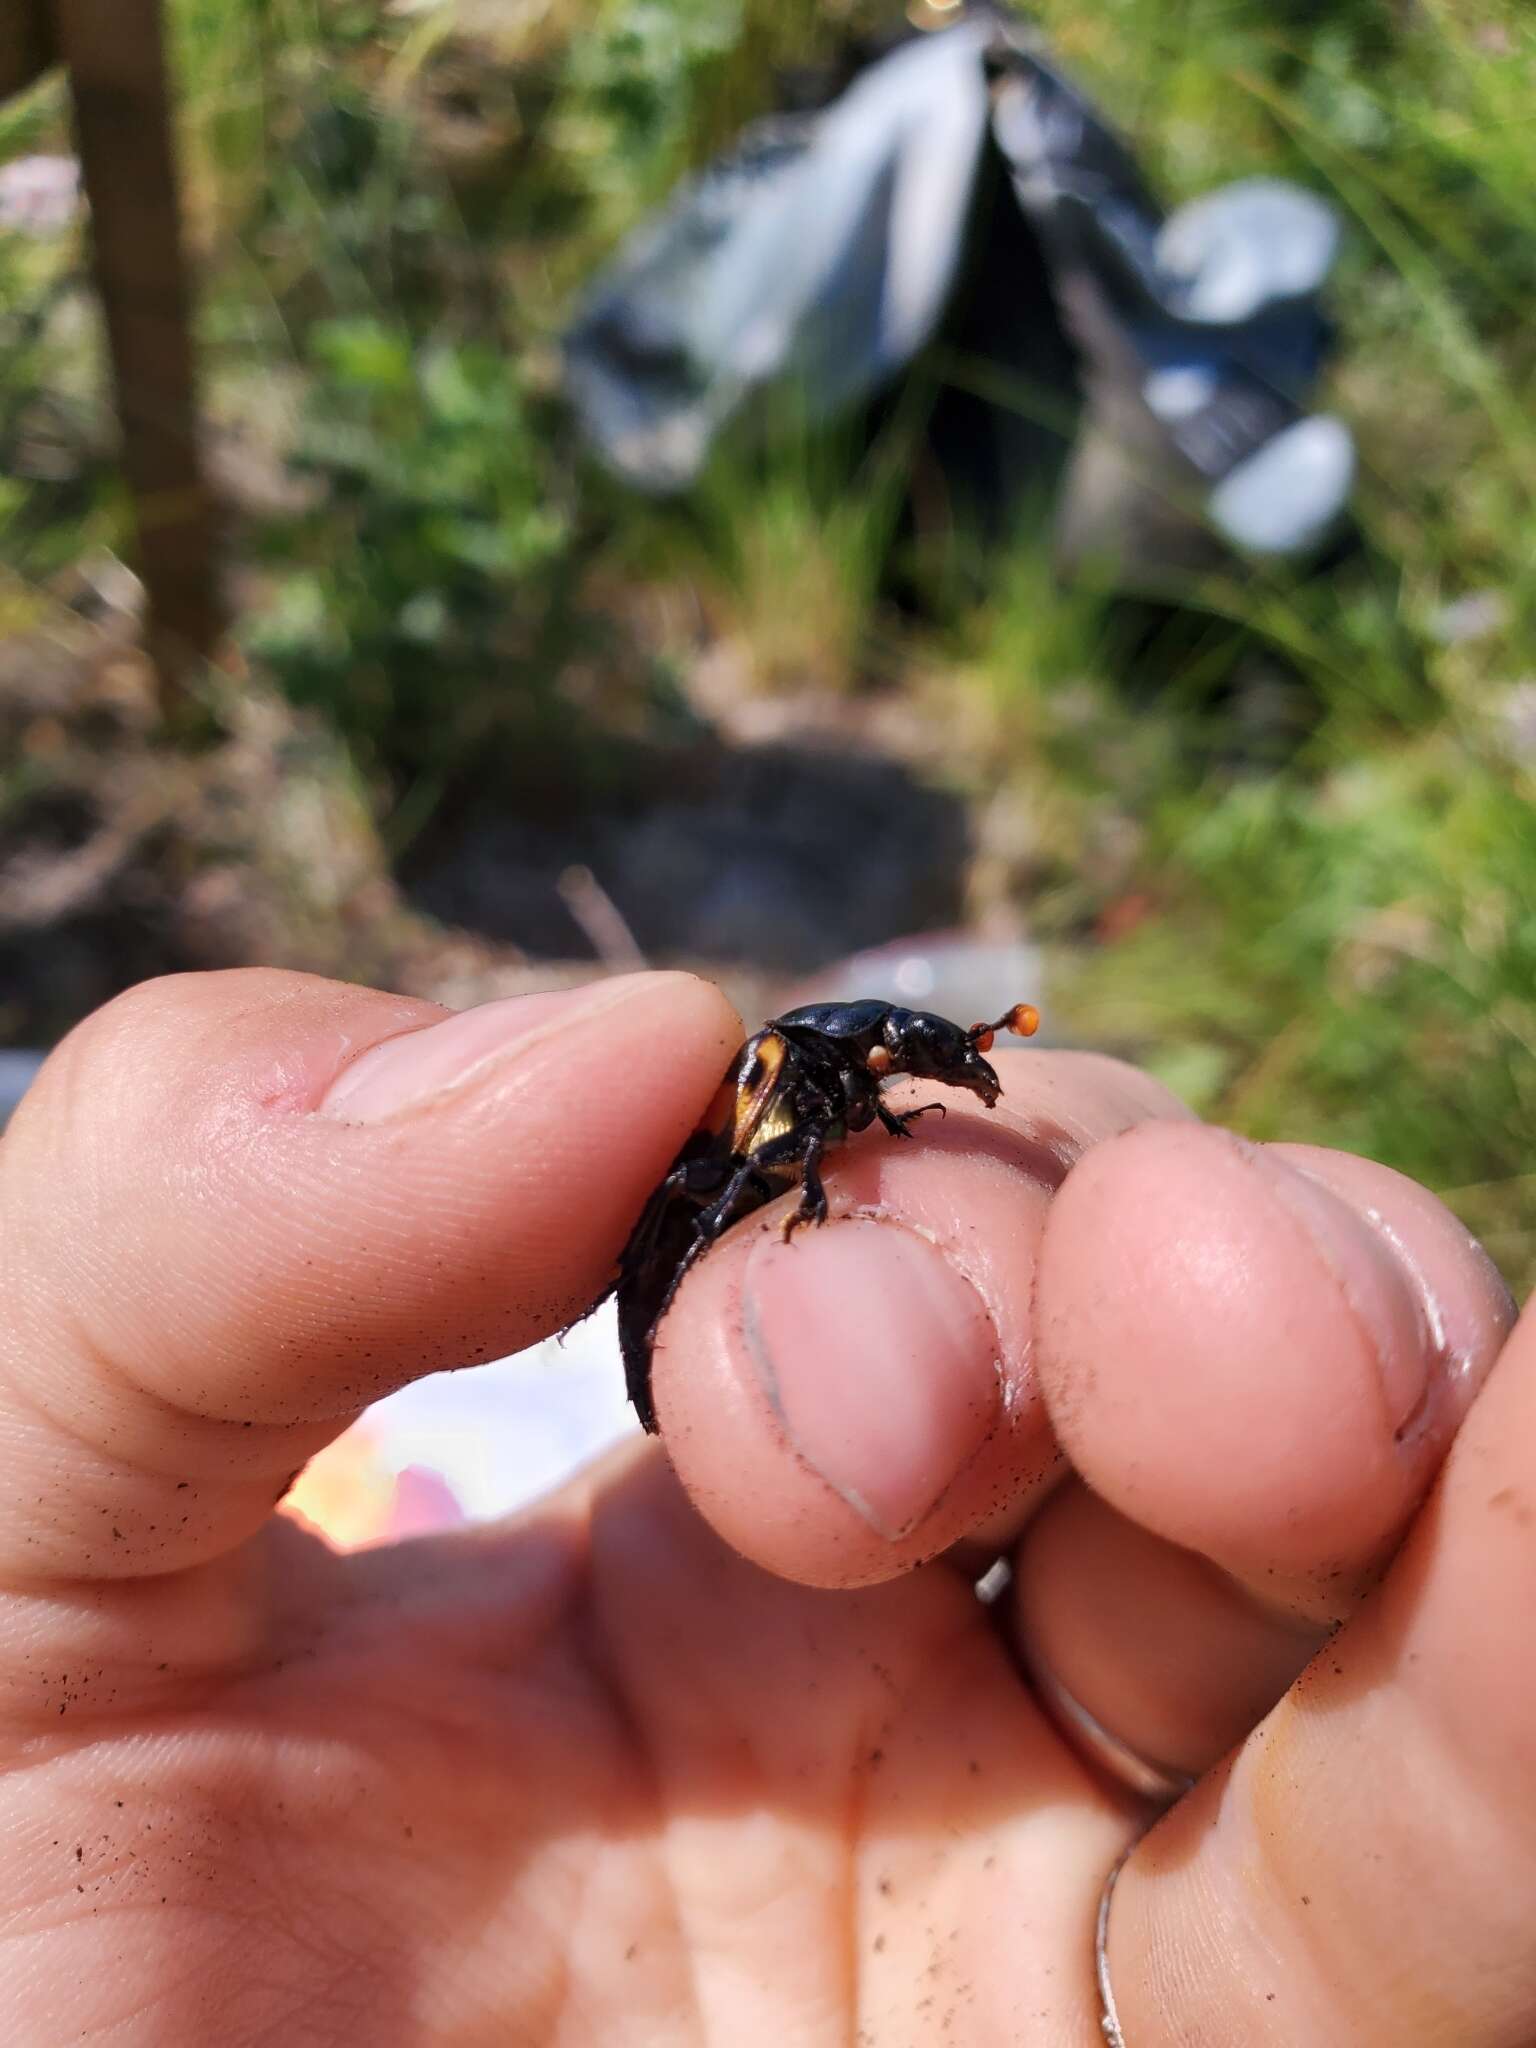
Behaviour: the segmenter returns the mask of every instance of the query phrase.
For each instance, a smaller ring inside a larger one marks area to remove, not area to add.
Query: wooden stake
[[[188,671],[208,658],[222,630],[214,511],[199,459],[191,325],[191,297],[183,257],[159,0],[52,0],[52,46],[67,68],[84,189],[91,209],[95,273],[105,319],[122,439],[122,462],[135,508],[139,569],[149,601],[148,647],[161,679],[163,707],[170,713],[184,697]]]

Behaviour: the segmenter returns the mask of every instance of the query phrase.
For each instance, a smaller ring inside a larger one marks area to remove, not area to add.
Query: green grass
[[[1288,175],[1327,193],[1347,226],[1334,304],[1342,337],[1328,402],[1349,416],[1361,443],[1360,555],[1322,581],[1235,571],[1186,590],[1183,621],[1137,638],[1105,592],[1058,585],[1037,539],[990,551],[941,535],[902,567],[927,600],[920,623],[889,604],[895,457],[851,464],[834,439],[792,434],[772,452],[734,435],[697,494],[672,507],[630,502],[583,466],[550,388],[551,344],[572,291],[633,221],[774,96],[774,72],[830,53],[844,25],[892,19],[884,8],[741,0],[588,0],[571,10],[524,8],[465,88],[438,16],[390,16],[369,0],[172,0],[192,230],[202,270],[208,383],[225,418],[282,422],[283,453],[316,487],[311,503],[240,537],[262,580],[244,638],[267,670],[344,734],[398,840],[473,761],[537,744],[578,778],[602,737],[573,705],[572,670],[607,666],[622,723],[668,716],[666,672],[690,661],[693,626],[637,637],[621,595],[643,587],[732,647],[744,689],[902,690],[936,708],[937,771],[1017,813],[1007,888],[1054,958],[1056,1026],[1144,1061],[1240,1129],[1358,1147],[1444,1191],[1524,1289],[1536,1276],[1536,740],[1518,738],[1520,687],[1536,675],[1536,20],[1525,0],[1190,0],[1042,0],[1036,11],[1066,62],[1130,133],[1169,200],[1248,174]],[[120,529],[121,511],[87,413],[101,398],[90,338],[27,319],[79,258],[1,244],[0,432],[49,389],[79,453],[68,479],[0,486],[0,617],[15,620],[55,568]],[[50,88],[0,115],[0,155],[58,140],[57,94]],[[1473,591],[1498,595],[1498,623],[1457,645],[1436,634],[1441,608]]]
[[[1336,396],[1361,438],[1363,560],[1311,590],[1253,578],[1205,596],[1280,655],[1318,704],[1318,722],[1297,756],[1268,776],[1222,769],[1183,703],[1149,714],[1185,738],[1137,781],[1107,749],[1089,761],[1037,681],[1057,629],[1026,621],[1002,649],[1035,777],[1053,774],[1078,791],[1078,835],[1041,877],[1075,915],[1070,869],[1091,851],[1103,803],[1122,811],[1135,848],[1109,886],[1146,899],[1145,915],[1115,944],[1074,953],[1062,996],[1082,1032],[1147,1061],[1211,1113],[1259,1137],[1290,1136],[1366,1151],[1438,1187],[1493,1244],[1523,1287],[1536,1273],[1536,751],[1510,736],[1519,684],[1536,675],[1536,347],[1528,315],[1536,263],[1536,22],[1519,6],[1329,9],[1327,26],[1308,33],[1305,10],[1218,5],[1169,12],[1122,0],[1078,30],[1084,71],[1152,149],[1168,188],[1180,195],[1215,177],[1274,170],[1326,190],[1347,221],[1347,253],[1335,301],[1344,333]],[[1447,647],[1432,631],[1438,609],[1469,590],[1498,592],[1504,620],[1479,638]],[[1089,645],[1081,662],[1103,705],[1116,683]],[[1077,10],[1047,7],[1071,49]]]

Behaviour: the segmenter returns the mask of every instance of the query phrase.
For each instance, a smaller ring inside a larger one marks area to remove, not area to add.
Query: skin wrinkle
[[[1387,1438],[1401,1445],[1413,1414],[1422,1414],[1430,1400],[1431,1372],[1426,1370],[1424,1389],[1409,1418],[1394,1415],[1388,1395],[1386,1369],[1381,1344],[1345,1278],[1319,1237],[1276,1191],[1274,1181],[1260,1161],[1260,1149],[1240,1139],[1231,1140],[1234,1153],[1271,1202],[1281,1210],[1313,1262],[1325,1273],[1365,1356],[1371,1360]],[[1429,1326],[1422,1285],[1414,1285],[1411,1290],[1415,1309],[1428,1330]],[[1394,1260],[1405,1285],[1412,1279],[1414,1267],[1403,1268]],[[1324,1190],[1335,1201],[1340,1200],[1333,1190]]]
[[[82,2032],[80,2039],[109,2041],[126,2024],[138,2019],[151,2017],[175,1996],[188,1988],[197,1972],[197,1965],[188,1965],[181,1974],[170,1973],[156,1986],[146,1989],[142,1998],[131,2003],[124,2012],[103,2023],[103,2027],[90,2026]]]
[[[79,1751],[84,1721],[93,1741],[152,1741],[171,1694],[181,1712],[203,1713],[235,1687],[306,1653],[313,1635],[286,1619],[291,1639],[280,1642],[274,1630],[281,1617],[273,1586],[273,1529],[220,1557],[160,1575],[121,1581],[88,1580],[50,1587],[46,1592],[7,1594],[5,1604],[25,1616],[30,1607],[56,1608],[66,1590],[76,1592],[92,1606],[105,1634],[95,1646],[67,1645],[68,1620],[62,1620],[31,1648],[14,1648],[10,1689],[54,1683],[54,1669],[67,1657],[71,1674],[82,1673],[69,1697],[69,1715],[58,1714],[55,1694],[45,1692],[30,1721],[20,1708],[11,1711],[21,1735],[0,1749],[0,1784],[11,1772]],[[98,1662],[114,1680],[99,1706],[83,1686]],[[280,1533],[330,1557],[320,1539],[284,1526]],[[137,1610],[148,1600],[170,1609],[163,1617],[153,1607],[142,1625]],[[119,1636],[142,1628],[130,1653],[116,1646]],[[208,1604],[216,1604],[220,1632],[203,1625]],[[344,1597],[333,1595],[333,1618],[345,1609]]]
[[[845,1765],[847,1788],[843,1820],[844,1851],[840,1892],[844,1930],[842,1949],[845,2009],[848,2015],[847,2048],[857,2048],[862,2041],[865,2010],[861,1994],[866,1977],[863,1967],[865,1923],[860,1908],[862,1860],[866,1850],[869,1784],[868,1768],[860,1769],[860,1757],[869,1758],[876,1746],[877,1726],[855,1725],[852,1746]]]
[[[336,1407],[317,1413],[309,1402],[301,1412],[275,1421],[253,1421],[235,1412],[225,1416],[198,1410],[143,1383],[93,1341],[91,1334],[76,1323],[75,1344],[100,1379],[118,1386],[136,1402],[184,1425],[208,1425],[212,1442],[237,1442],[229,1433],[238,1430],[290,1436],[295,1428],[329,1425],[327,1435],[300,1455],[307,1456],[332,1434],[338,1434],[375,1393],[375,1389],[354,1395]],[[91,1448],[98,1448],[90,1438],[34,1401],[32,1409]],[[287,1447],[282,1459],[269,1470],[292,1470],[295,1459]],[[124,1458],[145,1474],[156,1473],[156,1468],[133,1458]],[[155,1477],[177,1478],[181,1466],[169,1466]],[[380,1378],[392,1382],[402,1374],[397,1370]],[[316,1376],[315,1385],[324,1387],[324,1376]],[[328,1303],[335,1298],[328,1292]]]
[[[545,1946],[555,1959],[552,1971],[553,1981],[545,1995],[546,2016],[541,2033],[541,2039],[553,2042],[559,2039],[567,2022],[577,2016],[583,2002],[573,1982],[568,1955],[569,1943],[559,1938],[546,1941]],[[584,1856],[577,1859],[579,1868],[573,1896],[562,1901],[564,1928],[578,1928],[583,1922],[593,1885],[589,1859]]]
[[[86,1327],[69,1299],[60,1300],[56,1292],[39,1306],[50,1320],[64,1319],[68,1338],[77,1355],[77,1377],[89,1384],[93,1375],[130,1396],[130,1401],[181,1425],[209,1425],[213,1431],[224,1432],[247,1429],[285,1433],[306,1423],[335,1422],[339,1430],[366,1402],[348,1402],[328,1415],[305,1414],[276,1421],[258,1421],[239,1415],[204,1411],[159,1391],[131,1372]],[[20,1382],[8,1371],[5,1379],[20,1395]],[[37,1408],[49,1421],[58,1421],[47,1408]],[[159,1476],[181,1477],[174,1468]],[[259,1294],[259,1286],[248,1280],[247,1288]],[[28,1347],[39,1351],[41,1344],[35,1341]]]
[[[1354,1204],[1358,1218],[1383,1238],[1420,1288],[1436,1345],[1459,1366],[1463,1363],[1459,1353],[1452,1354],[1445,1327],[1444,1306],[1399,1229],[1390,1222],[1377,1202]],[[1520,1306],[1508,1283],[1487,1251],[1471,1233],[1460,1227],[1457,1233],[1461,1251],[1468,1256],[1495,1299],[1490,1305],[1496,1320],[1511,1328],[1519,1318]],[[1274,1148],[1291,1170],[1336,1195],[1341,1191],[1305,1157],[1298,1157],[1299,1146],[1281,1145]],[[1376,1169],[1384,1178],[1400,1184],[1415,1200],[1424,1193],[1417,1184],[1387,1168]]]
[[[591,1855],[587,1854],[582,1861],[581,1906],[572,1908],[569,1917],[573,1924],[581,1920],[583,1908],[601,1890]],[[575,1995],[567,1994],[567,2013],[576,2021],[584,2016],[590,2022],[601,2019],[602,1998],[579,1993]],[[642,1877],[635,1880],[635,1889],[647,1877],[654,1883],[658,1876],[668,1882],[667,1874],[653,1854],[644,1858]],[[591,2024],[569,2034],[569,2040],[583,2044],[601,2042],[604,2037]],[[590,1922],[601,1938],[608,1930],[600,1905],[591,1909]],[[563,1929],[551,1929],[552,1942],[558,1944],[562,1941]],[[638,1960],[638,1941],[628,1945],[635,1953],[633,1959]],[[551,2027],[550,2040],[556,2039],[558,2028]],[[569,1980],[569,1967],[567,1963],[562,1973]]]
[[[1253,1739],[1244,1757],[1240,1782],[1245,1794],[1244,1832],[1248,1850],[1242,1861],[1245,1932],[1286,1962],[1287,1982],[1295,1982],[1293,1971],[1299,1967],[1314,2013],[1337,2018],[1340,2001],[1338,1986],[1360,1984],[1359,1972],[1327,1942],[1333,1914],[1324,1907],[1318,1869],[1294,1867],[1295,1830],[1286,1820],[1287,1795],[1298,1765],[1291,1760],[1298,1732],[1291,1700],[1281,1703]],[[1371,2016],[1356,2006],[1355,2014],[1363,2024],[1373,2025]]]
[[[259,1531],[272,1509],[270,1479],[258,1474],[248,1480],[226,1481],[222,1491],[223,1520],[236,1525],[223,1548],[208,1550],[209,1528],[183,1530],[174,1514],[175,1490],[167,1496],[162,1512],[171,1519],[165,1531],[167,1544],[183,1540],[198,1547],[195,1554],[177,1563],[150,1568],[141,1557],[136,1563],[133,1556],[146,1538],[161,1531],[146,1527],[140,1536],[125,1529],[123,1539],[96,1545],[89,1574],[24,1571],[19,1556],[4,1568],[3,1589],[21,1595],[35,1595],[82,1580],[110,1586],[180,1578],[197,1563],[214,1563],[236,1551]],[[40,1416],[45,1430],[85,1449],[103,1474],[115,1479],[122,1476],[121,1469],[105,1464],[99,1442],[57,1416]],[[102,1521],[110,1529],[123,1521],[133,1524],[150,1511],[150,1504],[141,1508],[120,1498],[100,1503]],[[156,1482],[170,1477],[130,1465],[128,1474]],[[13,1389],[19,1406],[30,1410],[29,1397]],[[116,1558],[125,1567],[117,1572],[106,1568]],[[195,1489],[188,1483],[188,1500],[196,1500]],[[238,1517],[230,1511],[244,1507]]]
[[[162,1421],[206,1431],[210,1447],[234,1449],[249,1444],[260,1445],[265,1434],[282,1437],[284,1456],[268,1467],[260,1465],[248,1475],[252,1483],[263,1484],[294,1469],[289,1454],[295,1429],[326,1429],[326,1442],[361,1411],[350,1407],[333,1416],[303,1418],[293,1422],[252,1422],[200,1413],[143,1384],[97,1349],[87,1333],[78,1330],[74,1337],[87,1378],[94,1375],[115,1384]],[[15,1382],[1,1365],[5,1389],[20,1409],[50,1433],[55,1433],[101,1459],[105,1446],[84,1424],[45,1406],[31,1387]],[[157,1466],[127,1448],[115,1450],[121,1467],[131,1475],[152,1481],[177,1483],[190,1476],[184,1461]],[[212,1468],[195,1474],[196,1480],[230,1479],[227,1462],[223,1469]]]
[[[821,1870],[822,1854],[814,1845],[801,1843],[793,1839],[783,1846],[781,1853],[788,1856],[792,1867],[805,1867],[806,1855],[810,1855],[816,1867],[816,1881],[818,1885],[829,1882],[833,1885],[833,1896],[836,1897],[836,1878]],[[723,1556],[715,1560],[725,1577],[717,1581],[713,1573],[709,1574],[714,1590],[708,1597],[732,1601],[738,1596],[732,1590],[745,1568],[738,1563],[728,1561]],[[670,1864],[674,1880],[674,1889],[679,1913],[686,1913],[688,1897],[698,1889],[697,1872],[693,1886],[687,1883],[685,1870],[673,1859]],[[813,1631],[802,1643],[794,1660],[812,1670],[819,1668],[821,1657]],[[783,1896],[782,1887],[786,1881],[781,1873],[774,1876],[772,1889],[761,1894],[762,1903],[771,1909],[775,1899]],[[841,1765],[845,1773],[845,1788],[848,1781],[847,1774],[852,1757],[859,1754],[859,1737],[856,1726],[850,1738],[851,1747]],[[680,1812],[691,1812],[698,1794],[690,1794],[687,1785],[680,1787],[682,1798],[674,1803]],[[701,2023],[718,2001],[713,1997],[707,2005],[704,2001],[704,1988],[701,1982],[698,1994]],[[708,1959],[714,1959],[716,1952],[713,1945],[714,1923],[712,1918],[708,1922],[709,1944],[701,1953]],[[702,2040],[746,2038],[704,2029],[699,2036]],[[782,1759],[777,1767],[772,1761],[758,1758],[758,1766],[771,1772],[787,1764],[794,1768],[789,1759]],[[739,1767],[733,1756],[723,1754],[718,1763],[730,1773]],[[872,1708],[866,1708],[866,1713],[889,1711],[880,1695]],[[702,1705],[702,1710],[710,1714],[710,1728],[714,1726],[714,1711],[707,1699]],[[843,1934],[839,1923],[836,1939],[838,1957],[842,1954]],[[686,1740],[686,1728],[675,1731],[675,1740]],[[782,1595],[773,1595],[772,1606],[782,1605]],[[751,1917],[753,1907],[747,1906],[742,1909],[745,1917]],[[725,1681],[726,1695],[730,1694],[731,1686],[728,1675]],[[701,1853],[696,1846],[688,1852],[695,1858]],[[729,1728],[721,1728],[722,1738],[728,1739]],[[751,1573],[746,1582],[749,1587],[756,1575]],[[824,2038],[820,2032],[807,2038]],[[774,1626],[770,1613],[768,1627]],[[837,1748],[842,1751],[843,1743],[837,1742]],[[708,1776],[713,1783],[713,1768]],[[755,1811],[755,1802],[748,1803]],[[818,1842],[824,1839],[818,1832]],[[706,1748],[710,1738],[706,1737]],[[805,1633],[802,1628],[797,1634]]]
[[[391,1990],[387,1976],[365,1954],[349,1952],[344,1945],[331,1953],[298,1932],[296,1922],[284,1929],[300,1951],[309,1953],[320,1967],[293,1985],[286,2003],[279,2003],[268,2020],[249,2036],[250,2048],[288,2048],[296,2037],[302,2040],[316,2021],[335,2026],[329,2037],[341,2048],[351,2048],[359,2041],[358,2020],[374,2021],[387,2006]],[[348,1971],[361,1969],[362,1982],[351,1992],[354,1979]],[[334,1968],[336,1952],[348,1966],[347,1971]],[[381,1952],[388,1953],[388,1944],[382,1944]]]
[[[648,1739],[646,1721],[625,1675],[616,1636],[601,1620],[602,1593],[598,1583],[599,1569],[594,1558],[591,1520],[583,1519],[580,1557],[564,1605],[563,1635],[572,1654],[590,1674],[599,1696],[604,1700],[641,1789],[640,1807],[659,1817],[666,1812],[661,1767]],[[686,1957],[690,2000],[689,2022],[698,2043],[705,2041],[703,1991],[695,1949],[686,1939],[686,1921],[675,1859],[671,1852],[668,1831],[662,1828],[654,1862],[666,1888],[669,1909],[667,1931],[674,1934]]]
[[[327,1941],[318,1937],[331,1923],[324,1914],[306,1910],[322,1880],[314,1869],[307,1876],[303,1906],[283,1869],[266,1858],[266,1878],[255,1895],[265,1900],[265,1911],[254,1912],[248,1882],[260,1874],[263,1848],[272,1847],[263,1827],[242,1825],[242,1872],[248,1884],[239,1907],[219,1907],[200,1895],[187,1895],[184,1876],[178,1885],[177,1912],[193,1912],[200,1920],[224,1923],[232,1946],[238,1936],[241,1948],[248,1948],[251,1929],[264,1923],[276,1929],[295,1950],[325,1965],[321,1972],[308,1971],[294,1989],[295,2011],[304,2011],[313,1996],[337,1996],[342,1984],[334,1963],[338,1956],[353,1970],[361,1968],[369,1980],[384,1981],[372,1959],[375,1954],[388,1954],[401,1929],[394,1923],[398,1917],[373,1914],[373,1926],[388,1938],[363,1944],[342,1938],[341,1928],[360,1912],[368,1912],[366,1901],[347,1890],[334,1890],[345,1912],[334,1917],[334,1930]],[[205,1958],[180,1977],[157,1968],[153,1991],[141,2002],[144,2010],[165,2006],[176,1992],[212,1976]],[[156,1846],[160,1860],[174,1867],[184,1864],[187,1845],[198,1839],[168,1817],[167,1834]],[[88,1879],[90,1906],[83,1908],[65,1893],[74,1908],[69,1924],[76,1924],[85,1913],[94,1919],[116,1910],[110,1896],[101,1900],[98,1879]],[[249,2038],[289,2038],[265,2025]],[[146,1876],[152,1894],[168,1878]],[[114,2032],[122,2017],[117,2015],[105,2024]],[[267,1980],[261,1988],[269,2000],[273,1987]],[[140,1909],[154,1913],[153,1905],[145,1901]],[[220,2040],[231,2037],[221,2029]],[[276,1953],[287,1953],[279,1943]]]

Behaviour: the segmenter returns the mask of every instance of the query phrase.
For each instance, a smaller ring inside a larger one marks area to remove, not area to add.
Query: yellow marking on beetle
[[[746,1152],[753,1157],[764,1147],[781,1137],[788,1135],[794,1127],[794,1119],[787,1103],[782,1097],[769,1103],[766,1112],[747,1142]]]
[[[774,1031],[762,1032],[744,1065],[738,1083],[731,1149],[743,1156],[770,1137],[780,1135],[791,1126],[786,1104],[776,1100],[788,1048],[786,1041]]]
[[[733,1127],[737,1094],[735,1074],[731,1071],[720,1085],[696,1128],[698,1132],[716,1140],[726,1130]]]

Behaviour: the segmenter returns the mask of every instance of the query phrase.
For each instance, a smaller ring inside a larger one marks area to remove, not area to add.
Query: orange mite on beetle
[[[984,1057],[1001,1030],[1028,1037],[1038,1029],[1039,1013],[1030,1003],[1017,1003],[994,1022],[963,1028],[940,1016],[876,1000],[815,1003],[773,1018],[737,1049],[706,1117],[651,1195],[621,1255],[615,1291],[628,1395],[646,1431],[659,1428],[650,1389],[654,1335],[687,1270],[731,1225],[798,1183],[801,1200],[784,1224],[784,1237],[828,1215],[820,1168],[824,1150],[877,1121],[894,1137],[909,1138],[911,1125],[941,1103],[893,1115],[880,1097],[882,1083],[902,1074],[967,1089],[991,1109],[1002,1094],[998,1075]]]

